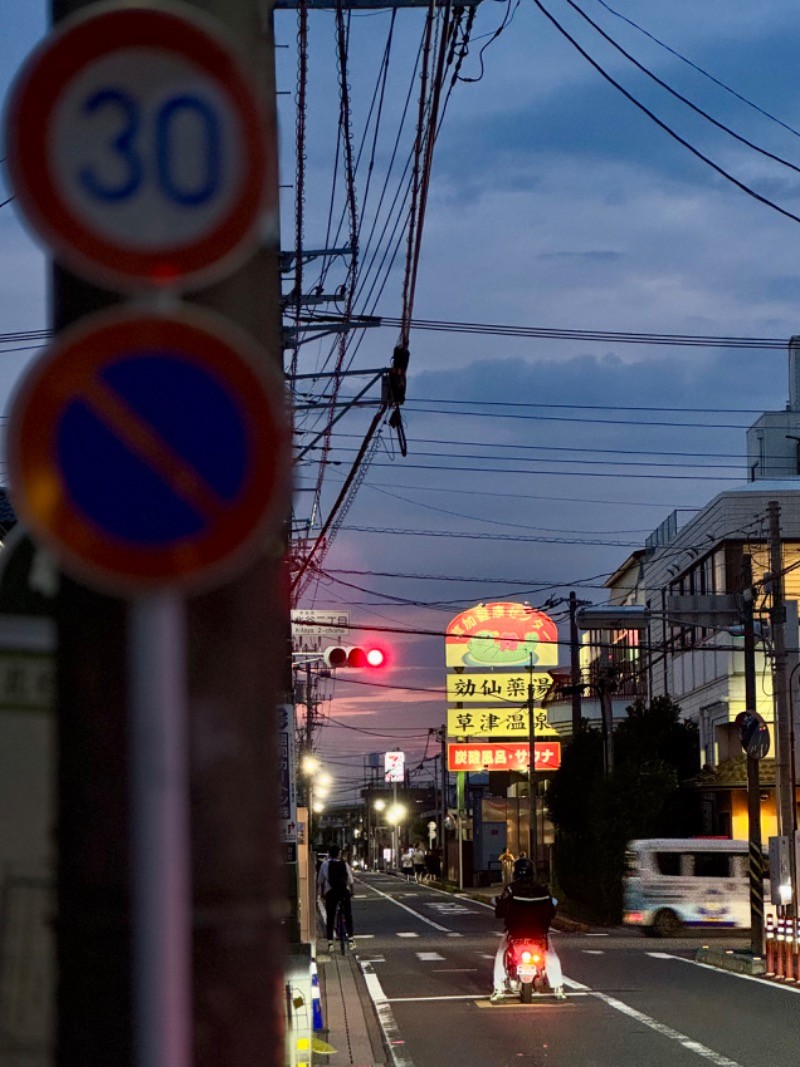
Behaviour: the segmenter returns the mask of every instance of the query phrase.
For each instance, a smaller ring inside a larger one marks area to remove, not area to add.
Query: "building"
[[[646,607],[649,620],[646,630],[597,630],[583,635],[582,677],[593,693],[609,678],[614,682],[613,711],[617,719],[634,697],[670,696],[700,728],[701,759],[696,786],[704,791],[706,831],[747,837],[744,765],[735,719],[746,707],[742,626],[748,602],[752,604],[755,622],[756,709],[774,732],[771,554],[771,540],[779,544],[786,608],[786,638],[792,719],[800,712],[797,607],[800,596],[800,338],[792,338],[789,350],[789,402],[785,411],[764,413],[747,432],[747,483],[721,493],[682,525],[677,511],[671,514],[607,581],[609,605]],[[765,836],[775,833],[774,768],[769,759],[763,761],[762,829]],[[551,721],[564,727],[563,701],[551,709]],[[771,518],[770,505],[775,501],[779,510]]]

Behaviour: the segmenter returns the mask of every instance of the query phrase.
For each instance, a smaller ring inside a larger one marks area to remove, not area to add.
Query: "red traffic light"
[[[327,666],[334,668],[340,667],[359,668],[371,667],[376,668],[384,666],[386,662],[386,656],[383,650],[375,647],[349,646],[334,646],[324,650],[323,657]]]

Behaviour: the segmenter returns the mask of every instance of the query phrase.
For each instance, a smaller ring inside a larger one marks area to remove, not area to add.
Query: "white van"
[[[626,850],[626,869],[623,886],[623,922],[655,936],[676,936],[686,928],[750,928],[749,875],[749,848],[748,841],[712,838],[631,840]]]

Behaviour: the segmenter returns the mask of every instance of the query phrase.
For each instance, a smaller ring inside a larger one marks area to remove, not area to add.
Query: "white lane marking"
[[[588,937],[601,938],[606,938],[610,936],[608,932],[590,932],[584,935]]]
[[[452,938],[459,938],[464,936],[463,934],[456,932],[448,932],[445,936]]]
[[[418,938],[420,935],[416,932],[396,932],[396,936],[402,938]]]
[[[379,1022],[384,1035],[385,1043],[391,1057],[393,1067],[414,1067],[413,1061],[404,1048],[404,1041],[401,1036],[389,1004],[378,979],[367,962],[363,960],[361,967],[366,983],[368,991],[375,1006]]]
[[[361,941],[370,939],[374,939],[375,934],[356,934],[358,941]]]
[[[381,956],[375,957],[373,956],[363,962],[371,964],[385,963],[386,961],[385,957]]]
[[[418,959],[423,962],[436,961],[444,961],[445,957],[436,952],[431,951],[429,952],[416,952],[415,954]]]
[[[596,997],[615,1009],[656,1031],[666,1037],[679,1042],[685,1048],[709,1060],[718,1067],[742,1067],[737,1062],[722,1055],[670,1027],[665,1025],[609,995],[593,990],[583,984],[564,976],[564,985],[571,989],[582,991]]]
[[[476,914],[475,910],[465,906],[458,902],[431,902],[423,904],[425,907],[446,914]]]
[[[717,1052],[643,1013],[615,998],[593,990],[591,994],[613,1008],[671,1040],[675,1041],[683,1047],[710,1061],[717,1067],[742,1067],[739,1063]]]
[[[447,969],[432,969],[432,973],[477,973],[478,968],[449,968]]]
[[[587,954],[591,955],[600,956],[604,955],[604,950],[582,950],[583,954]]]
[[[371,885],[372,890],[376,893],[413,915],[421,921],[445,933],[449,932],[447,928],[422,915],[421,914],[390,895]]]
[[[393,997],[388,999],[385,1003],[410,1003],[415,1002],[419,1003],[443,1001],[462,1001],[487,999],[489,994],[474,994],[427,996]]]
[[[665,953],[647,953],[657,958],[672,959],[704,969],[710,970],[717,974],[758,983],[762,987],[773,989],[778,989],[794,993],[800,993],[800,987],[786,985],[782,983],[766,980],[762,977],[726,970],[704,962]]]
[[[483,953],[477,953],[481,959],[494,960],[495,958],[495,954]]]

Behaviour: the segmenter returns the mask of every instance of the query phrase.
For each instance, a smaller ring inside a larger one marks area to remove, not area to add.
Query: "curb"
[[[696,951],[695,961],[736,973],[754,976],[763,976],[766,971],[766,964],[764,959],[760,957],[755,957],[749,952],[711,948],[705,945]]]

